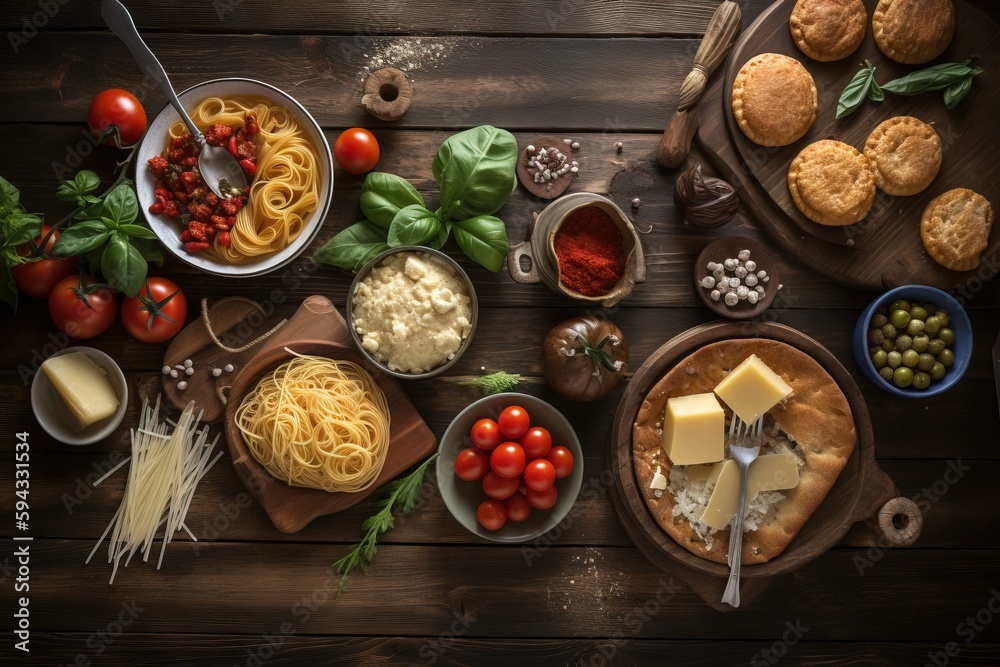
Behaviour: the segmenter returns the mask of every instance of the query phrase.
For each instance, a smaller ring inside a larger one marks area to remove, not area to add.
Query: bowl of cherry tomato
[[[541,399],[521,393],[503,393],[485,397],[471,404],[456,416],[442,437],[437,468],[437,482],[446,506],[459,523],[476,535],[496,542],[519,543],[536,539],[556,527],[569,513],[581,488],[583,473],[582,448],[573,427],[559,411]]]

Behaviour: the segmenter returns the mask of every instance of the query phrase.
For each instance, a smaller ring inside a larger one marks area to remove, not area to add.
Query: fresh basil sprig
[[[17,254],[16,247],[32,240],[40,235],[42,227],[41,217],[26,212],[20,201],[20,194],[17,188],[0,176],[0,254],[3,258],[0,264],[0,298],[16,309],[18,296],[18,292],[12,271],[14,267],[29,260]]]
[[[975,67],[975,58],[970,58],[960,63],[944,63],[913,72],[905,76],[893,80],[883,85],[883,90],[900,95],[914,95],[937,90],[945,89],[968,80],[971,86],[971,78],[982,72],[982,68]]]
[[[361,207],[366,219],[341,231],[316,252],[314,260],[355,271],[385,249],[407,245],[420,245],[440,249],[453,232],[460,248],[473,260],[492,271],[500,271],[505,261],[508,244],[504,222],[492,215],[503,206],[516,186],[517,144],[512,134],[491,126],[481,126],[453,135],[439,147],[432,165],[433,178],[441,185],[440,207],[432,212],[422,197],[410,183],[395,175],[379,172],[369,173],[362,186]]]
[[[875,68],[870,61],[866,59],[862,67],[852,78],[845,88],[838,101],[836,118],[840,119],[856,111],[866,99],[880,103],[884,98],[884,92],[875,79]]]

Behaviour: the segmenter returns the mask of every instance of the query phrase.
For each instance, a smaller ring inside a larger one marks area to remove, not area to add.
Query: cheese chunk
[[[717,464],[706,464],[703,465],[686,466],[684,470],[689,481],[699,481],[704,482],[708,481]]]
[[[715,464],[708,480],[716,484],[701,521],[709,527],[721,530],[729,525],[738,508],[740,481],[739,465],[734,459]],[[795,488],[799,480],[796,456],[791,452],[771,454],[758,457],[750,466],[748,473],[746,502],[745,507],[749,508],[750,504],[760,492]]]
[[[792,388],[755,355],[751,355],[720,382],[715,389],[715,393],[746,423],[751,424],[782,400],[792,393]]]
[[[724,455],[724,412],[716,397],[711,392],[693,395],[678,397],[668,399],[663,420],[663,449],[673,464],[680,465],[710,463],[721,461]]]
[[[41,367],[75,419],[79,430],[113,415],[118,408],[119,399],[106,374],[105,370],[99,366],[83,352],[75,352],[50,358],[43,362]]]

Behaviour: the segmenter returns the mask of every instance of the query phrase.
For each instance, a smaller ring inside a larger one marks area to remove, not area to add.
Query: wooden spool
[[[766,563],[742,566],[741,575],[741,598],[743,608],[776,577],[791,572],[817,558],[841,540],[855,522],[866,521],[885,542],[894,545],[911,544],[919,534],[921,522],[920,512],[912,502],[900,496],[892,480],[879,468],[874,455],[874,437],[868,410],[860,390],[850,374],[830,352],[815,340],[787,326],[764,322],[712,322],[695,327],[673,338],[656,351],[636,371],[625,390],[615,414],[606,459],[613,476],[610,494],[616,515],[637,547],[651,563],[683,581],[710,606],[723,612],[734,609],[721,601],[729,572],[728,566],[698,557],[677,544],[656,522],[647,507],[637,482],[632,461],[632,427],[639,409],[648,391],[674,365],[702,346],[722,340],[762,337],[786,343],[810,355],[832,376],[846,396],[854,417],[858,442],[842,472],[824,500],[782,554]]]

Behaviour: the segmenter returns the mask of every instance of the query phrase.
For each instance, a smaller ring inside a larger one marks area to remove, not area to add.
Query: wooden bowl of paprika
[[[630,294],[635,284],[645,281],[646,273],[644,255],[638,235],[628,218],[610,199],[593,193],[573,193],[556,200],[535,217],[525,241],[512,247],[508,255],[508,268],[513,280],[523,283],[545,282],[552,289],[573,299],[598,303],[606,307],[613,306]]]

